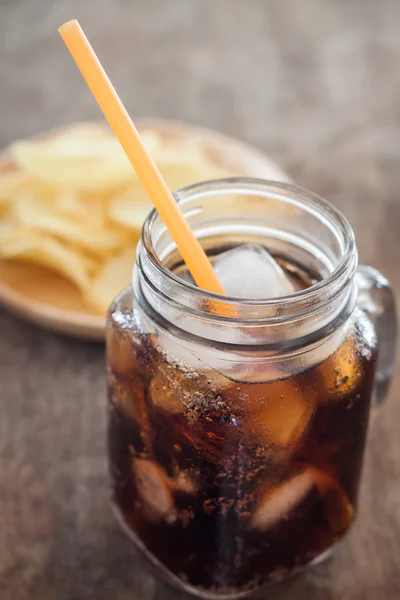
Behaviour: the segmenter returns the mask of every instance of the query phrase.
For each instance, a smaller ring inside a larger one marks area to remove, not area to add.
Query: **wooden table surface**
[[[0,142],[3,147],[12,140],[64,122],[97,116],[99,112],[56,33],[56,26],[72,17],[79,17],[132,115],[179,118],[221,129],[259,146],[280,162],[297,182],[321,194],[343,210],[355,229],[361,261],[376,266],[391,279],[397,294],[400,290],[399,248],[400,208],[400,3],[396,0],[168,0],[68,0],[0,0]],[[109,509],[105,455],[105,395],[103,347],[68,339],[38,329],[0,311],[0,600],[170,600],[182,597],[149,575],[117,526]],[[331,559],[273,596],[287,600],[394,600],[400,598],[400,404],[397,397],[398,375],[390,397],[371,425],[363,479],[361,509],[356,527]]]

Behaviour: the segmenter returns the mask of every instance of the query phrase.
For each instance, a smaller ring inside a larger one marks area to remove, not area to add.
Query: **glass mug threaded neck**
[[[221,297],[198,288],[174,274],[174,269],[182,263],[180,256],[164,225],[155,211],[151,213],[145,223],[137,254],[137,261],[134,276],[134,288],[138,304],[167,327],[179,329],[180,334],[218,343],[275,348],[290,348],[303,347],[332,333],[345,321],[354,308],[356,294],[353,279],[357,264],[357,252],[352,229],[343,215],[323,199],[297,186],[246,178],[230,178],[192,185],[177,192],[176,196],[187,219],[208,254],[212,256],[226,248],[248,243],[263,244],[272,254],[303,268],[314,277],[315,285],[288,296],[271,299],[245,299],[234,297]]]

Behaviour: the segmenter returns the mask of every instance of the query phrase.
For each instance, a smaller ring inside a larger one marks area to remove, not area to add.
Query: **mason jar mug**
[[[295,186],[259,180],[234,178],[192,185],[176,193],[181,208],[211,260],[238,286],[245,285],[244,253],[252,269],[257,262],[257,285],[271,293],[261,298],[219,296],[195,287],[167,230],[154,210],[146,220],[138,250],[132,285],[117,297],[108,313],[107,344],[109,396],[109,459],[114,507],[123,526],[157,571],[175,586],[203,598],[237,598],[247,596],[322,558],[349,529],[357,513],[357,499],[371,400],[381,403],[387,390],[393,365],[395,320],[392,291],[383,276],[370,267],[358,266],[354,235],[346,219],[323,199]],[[264,270],[264,247],[273,256],[285,281],[279,289]]]

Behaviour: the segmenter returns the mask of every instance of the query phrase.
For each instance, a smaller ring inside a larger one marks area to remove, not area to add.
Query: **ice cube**
[[[167,413],[172,415],[187,412],[198,396],[202,398],[210,392],[210,385],[203,371],[189,368],[184,364],[177,361],[173,363],[168,362],[166,357],[160,355],[160,361],[155,367],[153,376],[149,388],[150,397],[153,405]]]
[[[293,476],[288,480],[269,489],[263,494],[259,505],[252,517],[250,523],[251,528],[262,531],[266,531],[283,519],[288,518],[295,509],[310,493],[315,485],[315,480],[314,469],[307,468]]]
[[[151,381],[149,389],[151,401],[157,407],[169,414],[178,414],[183,412],[184,407],[179,396],[178,387],[175,386],[173,381],[159,375],[156,375]]]
[[[282,269],[265,248],[256,244],[245,244],[220,254],[212,262],[217,275],[227,294],[236,297],[257,299],[264,298],[274,298],[291,294],[296,291]]]
[[[354,509],[346,493],[340,484],[333,477],[322,470],[314,467],[309,467],[313,472],[315,484],[319,495],[324,503],[324,509],[332,531],[336,534],[342,534],[349,526],[354,517]]]
[[[138,495],[143,504],[147,518],[153,522],[157,522],[163,520],[170,524],[176,522],[176,509],[168,477],[162,468],[152,461],[147,459],[132,458],[132,468],[135,480]]]
[[[176,443],[182,444],[186,449],[189,445],[200,457],[215,463],[221,459],[221,455],[229,452],[231,448],[236,447],[241,433],[241,423],[240,418],[221,397],[209,372],[184,371],[179,367],[163,361],[155,372],[149,388],[149,396],[153,406],[159,410],[163,417],[174,418],[175,436]]]
[[[122,375],[130,375],[133,370],[141,372],[141,366],[138,360],[138,351],[142,345],[142,340],[134,335],[130,331],[126,331],[117,327],[109,327],[107,333],[107,357],[110,367],[118,373]]]
[[[282,520],[289,518],[300,504],[307,498],[314,488],[323,502],[325,513],[332,529],[335,534],[341,534],[347,529],[354,515],[354,511],[348,498],[341,486],[330,476],[323,471],[311,465],[305,465],[300,473],[297,473],[282,483],[268,489],[262,494],[260,503],[251,518],[250,527],[262,531],[266,531]]]
[[[129,377],[110,373],[109,378],[110,394],[113,405],[119,408],[129,417],[134,421],[141,424],[143,419],[144,400],[145,396],[143,379],[133,371]]]
[[[183,470],[177,472],[174,477],[170,478],[170,482],[173,489],[179,492],[187,493],[188,494],[192,494],[196,492],[198,487],[194,478],[187,470]]]
[[[268,445],[274,445],[279,448],[284,446],[290,451],[294,450],[306,431],[313,416],[316,404],[314,387],[304,380],[300,374],[296,378],[263,383],[237,383],[223,391],[223,396],[230,406],[241,408],[244,415],[243,425],[255,440]]]
[[[351,334],[333,354],[317,367],[317,371],[319,374],[323,383],[324,392],[319,401],[322,403],[341,399],[351,396],[356,390],[362,380],[364,373],[364,364],[359,349],[360,344],[358,344],[354,334]]]
[[[295,447],[307,428],[310,420],[314,412],[315,404],[313,396],[306,393],[310,390],[302,389],[293,382],[283,380],[271,383],[266,385],[264,401],[260,403],[259,410],[252,416],[251,421],[255,430],[259,429],[262,433],[264,437],[279,445],[290,446]]]
[[[200,356],[197,355],[198,349],[194,343],[183,341],[181,337],[178,337],[167,332],[161,332],[157,331],[157,333],[149,337],[153,345],[164,355],[165,359],[181,365],[183,369],[191,369],[196,370],[201,368],[204,369],[205,367],[201,360]],[[174,324],[179,327],[179,321],[175,319]]]

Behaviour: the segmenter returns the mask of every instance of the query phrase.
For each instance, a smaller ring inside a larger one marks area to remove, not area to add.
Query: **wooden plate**
[[[24,319],[40,326],[71,336],[100,341],[104,339],[105,325],[105,317],[94,314],[83,304],[78,289],[69,281],[46,269],[37,266],[11,261],[0,261],[0,303]],[[167,139],[181,140],[189,138],[200,140],[210,158],[215,164],[237,175],[285,181],[289,181],[288,176],[263,153],[248,145],[234,138],[213,130],[176,121],[152,119],[143,119],[135,123],[139,130],[152,129]],[[0,160],[0,170],[12,169],[12,163],[6,152]]]

